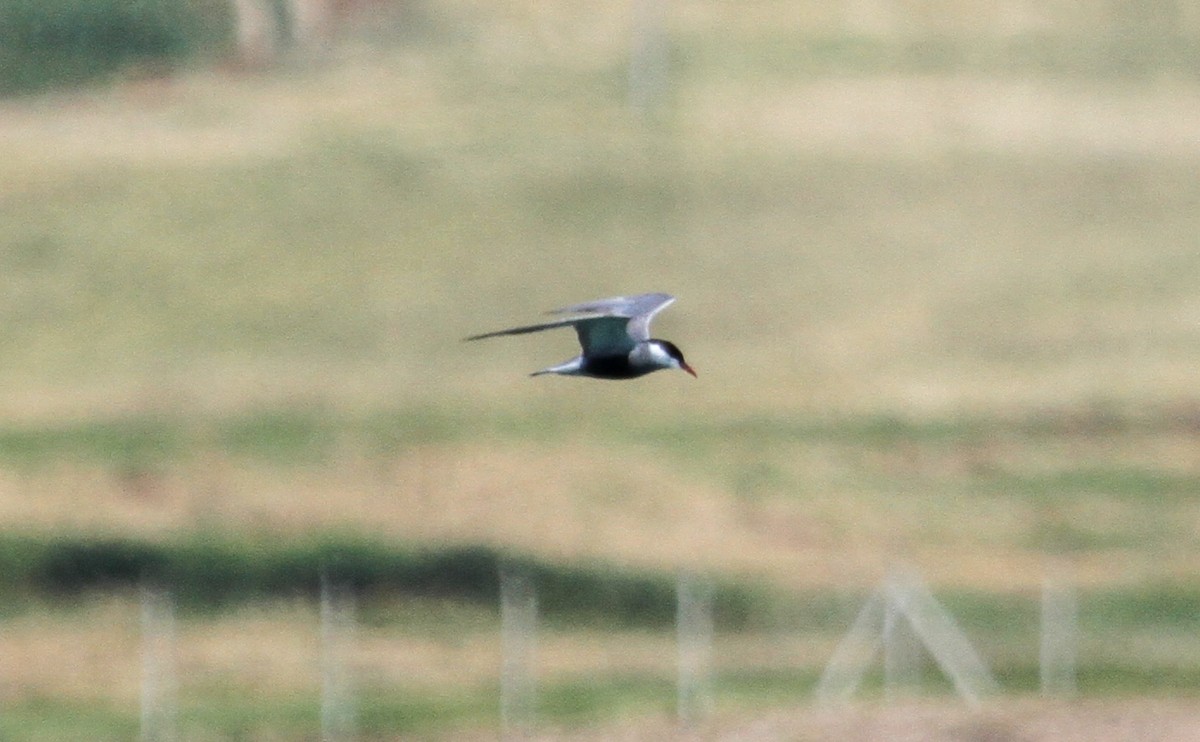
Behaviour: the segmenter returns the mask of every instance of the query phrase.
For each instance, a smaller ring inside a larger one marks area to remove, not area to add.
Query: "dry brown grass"
[[[56,612],[49,621],[46,613],[32,613],[5,620],[7,662],[12,670],[2,692],[8,701],[14,704],[40,698],[71,698],[87,703],[110,702],[129,707],[136,704],[140,692],[141,669],[138,663],[140,640],[137,606],[121,599],[113,598],[88,605],[87,609],[75,612]]]
[[[320,690],[319,619],[315,607],[305,602],[274,602],[242,607],[211,616],[181,616],[175,621],[172,660],[176,671],[174,692],[181,712],[221,704],[223,699],[253,699],[263,710],[280,703],[316,703]],[[48,700],[92,704],[136,715],[142,679],[140,610],[135,599],[119,596],[83,602],[73,610],[23,615],[5,622],[6,655],[11,672],[3,690],[6,701],[17,706]],[[376,696],[455,699],[495,693],[501,657],[498,617],[492,611],[420,601],[371,606],[369,614],[388,618],[381,626],[369,620],[356,626],[344,658],[350,667],[358,694]],[[548,626],[539,633],[533,671],[544,689],[567,683],[610,682],[614,678],[634,678],[668,684],[675,674],[676,649],[671,631],[622,631]],[[813,675],[832,648],[833,636],[746,633],[719,637],[714,648],[717,672],[794,672]]]
[[[996,703],[976,712],[951,704],[921,702],[829,709],[806,706],[750,718],[731,713],[710,726],[682,731],[666,719],[656,722],[634,721],[609,725],[599,730],[577,731],[563,730],[534,737],[540,740],[621,740],[627,742],[646,740],[723,740],[749,742],[768,740],[793,740],[797,742],[848,740],[914,742],[1068,742],[1134,740],[1159,740],[1163,742],[1193,742],[1200,739],[1200,715],[1193,704],[1179,701],[1045,702],[1025,701]]]
[[[1040,701],[1028,698],[990,700],[978,711],[950,701],[903,700],[886,704],[868,701],[823,709],[804,696],[763,710],[764,699],[719,697],[715,715],[693,730],[680,731],[672,719],[649,707],[628,707],[614,718],[564,725],[545,719],[538,727],[535,739],[882,740],[886,739],[955,740],[1198,740],[1196,704],[1186,700],[1121,700]],[[254,699],[263,707],[309,701],[319,694],[318,620],[312,605],[278,602],[242,608],[216,617],[180,619],[176,627],[177,698],[188,728],[199,733],[192,710],[234,699]],[[140,689],[139,614],[136,602],[118,597],[83,605],[69,613],[27,615],[5,621],[5,643],[10,672],[3,697],[16,708],[41,699],[66,699],[135,714]],[[495,616],[456,607],[400,603],[387,609],[398,622],[358,626],[349,658],[359,692],[402,698],[458,698],[471,693],[492,693],[501,657]],[[676,650],[670,633],[546,629],[539,635],[535,672],[542,688],[614,677],[672,680]],[[765,672],[812,674],[820,670],[837,636],[752,634],[719,636],[714,649],[718,673]],[[433,739],[476,739],[470,729],[447,719],[448,730],[431,729],[421,736]],[[252,738],[274,739],[268,728],[255,728]],[[1162,643],[1146,636],[1146,649]]]
[[[684,456],[651,446],[577,439],[556,444],[513,440],[419,445],[379,456],[345,449],[322,463],[274,464],[216,453],[139,471],[76,463],[7,471],[0,485],[0,521],[20,531],[169,537],[206,530],[259,539],[347,531],[411,545],[486,544],[555,561],[605,563],[667,572],[684,568],[800,589],[842,586],[865,590],[898,561],[918,567],[936,584],[1020,592],[1036,589],[1047,569],[1068,569],[1082,585],[1113,586],[1184,578],[1200,566],[1188,543],[1200,518],[1200,507],[1173,489],[1159,497],[1152,476],[1166,477],[1163,487],[1179,488],[1200,468],[1187,433],[1165,431],[1104,436],[1072,435],[1048,439],[1002,434],[951,442],[785,441],[762,443],[693,443]],[[1099,472],[1097,484],[1054,483],[1075,472]],[[1084,546],[1056,547],[1055,528],[1084,540]],[[1124,484],[1122,471],[1139,478]]]
[[[1152,85],[993,73],[756,76],[756,68],[705,58],[680,71],[678,105],[667,131],[651,137],[589,69],[618,70],[625,42],[608,34],[589,62],[560,59],[540,41],[532,16],[501,12],[475,45],[358,52],[335,64],[277,77],[198,74],[159,85],[4,104],[0,111],[4,193],[18,220],[12,235],[17,255],[46,240],[65,242],[58,260],[124,272],[126,286],[94,298],[95,276],[61,276],[45,285],[22,268],[8,273],[10,312],[25,317],[32,294],[50,291],[67,314],[29,339],[21,335],[0,403],[7,412],[45,419],[162,404],[207,410],[316,399],[342,406],[375,406],[400,400],[468,407],[521,409],[546,396],[546,385],[525,383],[519,372],[570,353],[569,337],[465,348],[449,341],[584,295],[653,287],[675,290],[682,302],[662,319],[662,332],[679,340],[704,374],[684,393],[636,395],[649,414],[686,404],[686,414],[905,410],[921,414],[1113,400],[1134,404],[1179,400],[1190,393],[1194,299],[1178,278],[1194,266],[1196,122],[1199,97],[1190,79],[1167,75]],[[279,327],[268,347],[247,338],[245,326],[280,311],[310,316],[306,325]],[[164,281],[188,301],[168,309],[138,295]],[[306,231],[291,226],[305,213],[332,204],[325,226]],[[700,14],[679,19],[692,34],[733,20]],[[661,187],[676,204],[658,215],[641,200]],[[392,183],[363,168],[389,155]],[[781,14],[803,29],[816,22],[810,12]]]

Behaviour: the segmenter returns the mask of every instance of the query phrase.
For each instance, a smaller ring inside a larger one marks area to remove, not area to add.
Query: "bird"
[[[562,363],[533,372],[530,376],[553,374],[615,380],[632,379],[663,369],[679,369],[697,378],[696,373],[675,344],[669,341],[649,337],[649,324],[657,313],[676,300],[673,296],[663,293],[647,293],[633,296],[621,296],[596,300],[552,310],[549,314],[568,314],[573,316],[544,323],[479,334],[464,339],[470,341],[501,336],[525,334],[569,326],[576,330],[582,350],[581,355]]]

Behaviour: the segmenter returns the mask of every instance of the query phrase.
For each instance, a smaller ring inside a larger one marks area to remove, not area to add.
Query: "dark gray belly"
[[[587,358],[582,369],[586,375],[597,378],[614,380],[636,378],[656,370],[654,367],[636,367],[630,364],[629,359],[627,355]]]

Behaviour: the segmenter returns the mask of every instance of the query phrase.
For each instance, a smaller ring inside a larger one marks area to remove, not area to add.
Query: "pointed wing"
[[[649,294],[641,296],[636,308],[636,312],[628,324],[628,334],[637,341],[646,340],[650,338],[649,326],[652,320],[657,313],[675,301],[675,297],[665,294]]]
[[[613,317],[628,318],[628,322],[625,330],[633,342],[649,339],[649,324],[656,314],[676,299],[667,293],[648,293],[634,296],[613,297],[565,307],[551,312],[555,314],[571,313],[576,314],[596,314]]]
[[[502,330],[471,336],[464,339],[466,341],[471,341],[501,336],[525,334],[562,327],[575,325],[579,320],[575,318],[570,318],[551,322]]]
[[[575,327],[585,356],[604,356],[625,354],[631,351],[637,342],[649,338],[649,323],[655,314],[675,300],[673,296],[663,293],[649,293],[627,297],[615,297],[564,307],[550,312],[554,314],[581,314],[590,316],[566,318],[549,322],[486,333],[465,338],[469,341],[501,336],[525,334],[568,326]]]
[[[465,338],[466,342],[500,336],[517,335],[570,326],[575,327],[584,355],[605,356],[626,354],[632,350],[635,343],[626,330],[630,320],[624,317],[601,316],[597,317],[571,318],[541,324],[519,327],[476,335]]]
[[[599,357],[625,355],[634,349],[636,340],[627,331],[631,320],[622,316],[601,316],[592,318],[578,318],[573,320],[584,356]]]
[[[642,314],[652,314],[675,300],[673,296],[663,293],[648,293],[639,295],[614,297],[596,300],[552,310],[550,314],[600,314],[616,316],[632,317]]]

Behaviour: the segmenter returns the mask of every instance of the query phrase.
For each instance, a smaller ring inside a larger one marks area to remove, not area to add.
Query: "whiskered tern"
[[[631,379],[662,369],[679,369],[695,377],[696,373],[686,361],[678,347],[669,341],[649,337],[649,324],[657,313],[676,300],[673,296],[663,293],[650,293],[633,296],[609,298],[568,306],[549,313],[574,315],[545,323],[507,329],[468,337],[468,341],[500,336],[525,334],[569,326],[576,330],[583,353],[569,361],[534,372],[530,375],[554,374],[609,379]]]

